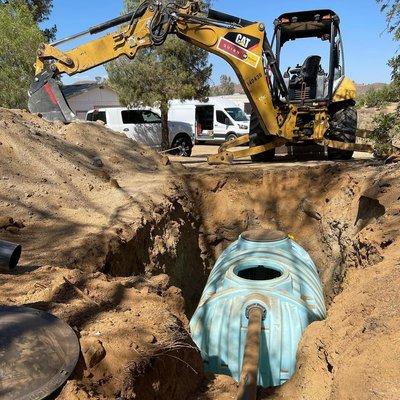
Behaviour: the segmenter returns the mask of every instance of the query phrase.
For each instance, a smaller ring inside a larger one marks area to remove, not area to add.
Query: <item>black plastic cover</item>
[[[72,329],[65,323],[48,313],[30,308],[10,307],[0,307],[0,399],[5,400],[41,400],[49,396],[65,382],[73,371],[79,358],[80,350],[78,338]]]

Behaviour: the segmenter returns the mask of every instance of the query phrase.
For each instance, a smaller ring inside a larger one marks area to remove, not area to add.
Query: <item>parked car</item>
[[[135,109],[119,108],[115,108],[101,108],[89,111],[86,116],[86,121],[95,121],[100,120],[104,122],[106,126],[115,131],[124,133],[128,137],[139,143],[144,144],[156,149],[161,149],[162,138],[161,121],[160,113],[152,109]],[[169,122],[170,138],[170,154],[190,157],[195,140],[194,133],[190,125],[184,122]]]
[[[234,139],[249,133],[249,127],[250,123],[249,119],[241,108],[235,103],[229,100],[218,98],[210,98],[208,102],[172,100],[170,104],[169,115],[169,121],[184,123],[191,127],[197,143],[208,142],[220,143]]]

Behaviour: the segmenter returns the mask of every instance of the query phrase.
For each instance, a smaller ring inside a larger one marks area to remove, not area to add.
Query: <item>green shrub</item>
[[[375,128],[370,136],[374,144],[375,154],[379,157],[386,157],[394,153],[393,143],[400,141],[400,109],[396,112],[387,114],[382,113],[378,114],[374,120]]]
[[[396,102],[400,102],[400,87],[392,83],[383,87],[380,89],[369,89],[366,93],[358,98],[357,101],[359,107],[381,107],[388,103]]]
[[[11,0],[6,3],[0,3],[0,107],[25,108],[27,103],[28,95],[28,88],[33,81],[34,73],[34,69],[33,65],[36,58],[36,52],[40,42],[43,42],[45,39],[28,7],[24,1],[18,0]]]

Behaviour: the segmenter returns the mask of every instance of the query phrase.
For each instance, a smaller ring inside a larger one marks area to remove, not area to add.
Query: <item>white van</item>
[[[249,119],[240,107],[232,101],[219,98],[211,97],[207,103],[203,103],[198,101],[186,101],[174,100],[170,102],[169,117],[169,121],[184,123],[190,126],[196,137],[196,142],[211,142],[220,143],[237,138],[249,133],[249,127],[250,123]]]
[[[153,109],[135,109],[117,108],[101,108],[89,111],[86,116],[86,121],[95,121],[100,120],[104,122],[106,126],[115,131],[124,133],[128,137],[140,143],[160,150],[162,141],[161,118],[159,113]],[[169,122],[170,138],[170,154],[190,157],[195,143],[195,138],[194,133],[190,125],[184,122]]]

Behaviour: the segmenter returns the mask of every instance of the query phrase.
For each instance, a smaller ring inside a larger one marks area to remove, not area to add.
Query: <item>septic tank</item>
[[[260,355],[258,369],[258,385],[265,387],[279,386],[291,378],[295,371],[296,357],[299,342],[304,331],[312,322],[324,319],[326,315],[323,293],[317,269],[308,253],[292,239],[282,232],[263,230],[244,232],[238,240],[224,251],[214,266],[203,293],[198,307],[190,322],[191,336],[201,351],[206,370],[213,373],[228,375],[239,381],[241,373],[249,319],[249,309],[259,307],[263,310],[260,337]]]

